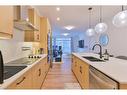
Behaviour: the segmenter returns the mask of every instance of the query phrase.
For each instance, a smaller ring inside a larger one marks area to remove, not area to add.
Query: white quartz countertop
[[[127,60],[118,59],[113,57],[110,57],[108,61],[104,62],[92,62],[82,57],[83,56],[92,56],[98,58],[99,58],[99,55],[98,54],[90,53],[71,53],[76,56],[82,60],[86,62],[90,65],[94,67],[110,77],[118,82],[122,84],[127,84],[127,74],[126,76],[127,72]]]
[[[0,89],[2,89],[6,88],[13,82],[17,79],[22,75],[36,64],[40,62],[38,61],[40,61],[48,55],[46,54],[41,54],[43,55],[38,55],[42,57],[32,64],[28,65],[27,66],[27,67],[19,72],[13,76],[3,81],[5,82],[2,84],[0,84]]]

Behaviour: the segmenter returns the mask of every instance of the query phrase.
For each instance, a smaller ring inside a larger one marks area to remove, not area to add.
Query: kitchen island
[[[85,58],[82,57],[85,56],[90,56],[94,57],[99,58],[99,55],[98,54],[90,53],[72,53],[72,70],[74,73],[82,88],[86,88],[89,89],[89,67],[91,66],[95,68],[106,75],[107,76],[114,80],[114,81],[118,82],[118,89],[127,89],[127,75],[126,77],[127,69],[127,61],[125,60],[114,58],[115,57],[110,57],[108,61],[97,62],[96,60],[96,62],[90,61]]]

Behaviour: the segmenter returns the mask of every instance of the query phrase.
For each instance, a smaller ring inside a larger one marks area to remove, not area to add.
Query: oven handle
[[[94,72],[92,72],[89,68],[89,71],[90,75],[94,77],[94,79],[104,86],[105,87],[115,89],[116,89],[118,88],[114,86],[110,84],[109,84],[105,81],[101,79],[101,78],[94,74]]]

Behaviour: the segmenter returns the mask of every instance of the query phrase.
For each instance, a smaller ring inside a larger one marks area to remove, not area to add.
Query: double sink
[[[94,57],[90,56],[81,56],[84,58],[92,62],[106,62],[104,60]]]
[[[24,57],[26,58],[21,58],[7,63],[5,64],[4,65],[4,79],[7,79],[11,77],[17,73],[24,69],[29,65],[30,65],[39,59],[41,58],[32,58]]]

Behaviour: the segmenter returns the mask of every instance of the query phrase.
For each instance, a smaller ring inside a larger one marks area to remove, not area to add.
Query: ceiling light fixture
[[[57,21],[60,21],[60,19],[61,18],[57,17]]]
[[[60,7],[56,7],[56,11],[60,11]]]
[[[102,7],[100,5],[100,18],[99,22],[95,27],[95,29],[96,33],[100,33],[98,34],[104,33],[107,29],[107,24],[103,22],[102,21]]]
[[[71,30],[75,28],[74,26],[70,25],[63,27],[68,30]]]
[[[67,36],[70,34],[68,33],[64,33],[61,35]]]
[[[92,7],[90,7],[89,9],[88,7],[89,13],[89,27],[86,32],[86,35],[90,37],[94,35],[95,33],[94,29],[91,28],[91,13]]]
[[[112,22],[116,27],[122,27],[127,26],[127,10],[124,10],[124,6],[122,6],[122,11],[116,14],[113,19]]]

